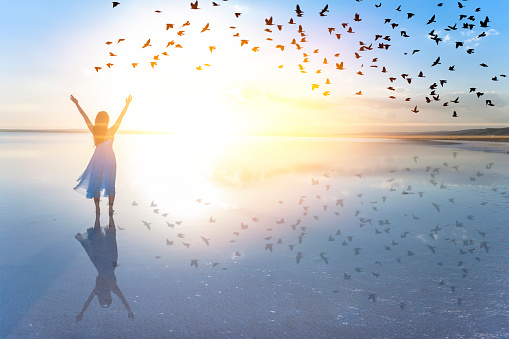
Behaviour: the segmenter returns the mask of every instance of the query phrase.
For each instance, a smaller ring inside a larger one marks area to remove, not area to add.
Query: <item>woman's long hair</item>
[[[97,115],[95,120],[95,124],[93,129],[94,145],[96,146],[106,140],[106,136],[108,129],[109,119],[109,115],[104,111],[100,111]]]

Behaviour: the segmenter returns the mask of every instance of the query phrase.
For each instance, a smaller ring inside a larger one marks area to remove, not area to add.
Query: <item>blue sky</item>
[[[213,7],[211,1],[199,1],[199,10],[190,10],[189,1],[131,1],[123,1],[114,9],[109,1],[45,1],[3,2],[0,16],[1,42],[0,63],[0,128],[84,128],[83,121],[68,98],[74,94],[92,119],[98,110],[106,110],[115,118],[122,108],[124,98],[131,93],[134,99],[122,127],[128,129],[186,132],[248,133],[271,132],[304,132],[317,133],[460,129],[505,126],[509,125],[507,108],[509,96],[507,79],[499,75],[509,73],[506,64],[509,3],[501,0],[489,1],[471,0],[459,2],[465,7],[459,8],[458,1],[443,1],[443,7],[436,6],[441,1],[361,1],[351,0],[329,3],[327,17],[318,14],[327,1],[216,1],[221,6]],[[426,103],[425,97],[431,98],[429,85],[447,79],[443,87],[439,84],[436,90],[440,100]],[[300,51],[290,41],[303,38],[296,30],[299,24],[304,28],[307,42],[302,42]],[[272,16],[274,23],[283,25],[281,32],[274,26],[266,26],[264,20]],[[443,39],[438,45],[428,37],[432,29]],[[373,50],[359,51],[360,41],[373,46]],[[380,40],[391,45],[388,50],[377,49]],[[297,2],[305,13],[297,19],[295,9]],[[480,29],[479,24],[488,15],[489,27]],[[471,87],[485,94],[478,99],[474,93],[468,93]],[[183,45],[182,50],[166,44],[172,40]],[[157,54],[160,60],[153,70],[149,64]],[[472,30],[461,28],[464,21],[475,25]],[[336,70],[335,62],[344,62],[345,70]],[[390,42],[374,37],[378,34],[390,37]],[[199,33],[206,23],[210,24],[210,31]],[[400,74],[408,74],[412,81],[410,85]],[[434,13],[437,22],[426,24]],[[165,30],[166,23],[174,23],[174,28]],[[148,38],[152,46],[141,49]],[[438,56],[442,64],[431,67]],[[490,99],[495,106],[486,106],[485,99]],[[353,20],[356,13],[362,18],[358,23]],[[455,24],[458,30],[443,30]],[[402,29],[408,33],[408,38],[400,36]],[[245,46],[239,46],[242,39],[249,40]],[[474,54],[465,53],[468,48],[474,48]],[[298,25],[287,24],[292,17]],[[484,31],[487,37],[475,39]],[[416,77],[421,70],[426,78]],[[454,110],[459,114],[457,118],[451,117]],[[450,102],[459,96],[459,104]],[[459,40],[465,45],[455,48]],[[416,14],[407,20],[408,12]],[[460,21],[460,13],[468,16]],[[190,26],[181,27],[189,19]],[[349,26],[356,33],[347,33]],[[217,47],[211,54],[209,46]],[[411,112],[416,105],[419,113]],[[380,72],[384,65],[388,73]],[[238,19],[233,13],[242,13]],[[399,24],[393,30],[391,23]],[[336,29],[330,35],[328,28]]]

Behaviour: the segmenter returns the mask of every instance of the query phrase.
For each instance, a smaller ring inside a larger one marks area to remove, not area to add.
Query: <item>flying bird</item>
[[[298,17],[302,17],[302,16],[304,12],[301,10],[299,5],[297,3],[296,8],[295,12],[296,12]]]
[[[207,23],[203,29],[202,28],[201,33],[205,32],[206,31],[210,30],[209,27],[209,23]]]
[[[324,13],[329,12],[328,8],[328,3],[319,13],[320,16],[326,16],[326,14]]]

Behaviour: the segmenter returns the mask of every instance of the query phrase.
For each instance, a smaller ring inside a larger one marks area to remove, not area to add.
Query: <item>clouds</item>
[[[469,38],[464,41],[465,43],[476,42],[476,43],[474,46],[480,45],[479,44],[481,38],[472,31],[470,31],[466,34],[462,32],[465,36],[470,36],[470,38]],[[499,34],[499,32],[493,28],[489,30],[482,33],[486,34],[485,35],[485,37],[491,36],[495,35],[495,36]]]

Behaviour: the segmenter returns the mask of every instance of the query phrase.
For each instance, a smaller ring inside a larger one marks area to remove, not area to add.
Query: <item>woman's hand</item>
[[[124,100],[126,101],[126,105],[129,105],[132,100],[132,96],[130,95]]]
[[[70,97],[70,98],[73,103],[78,104],[78,100],[74,97],[73,96],[72,94]]]

